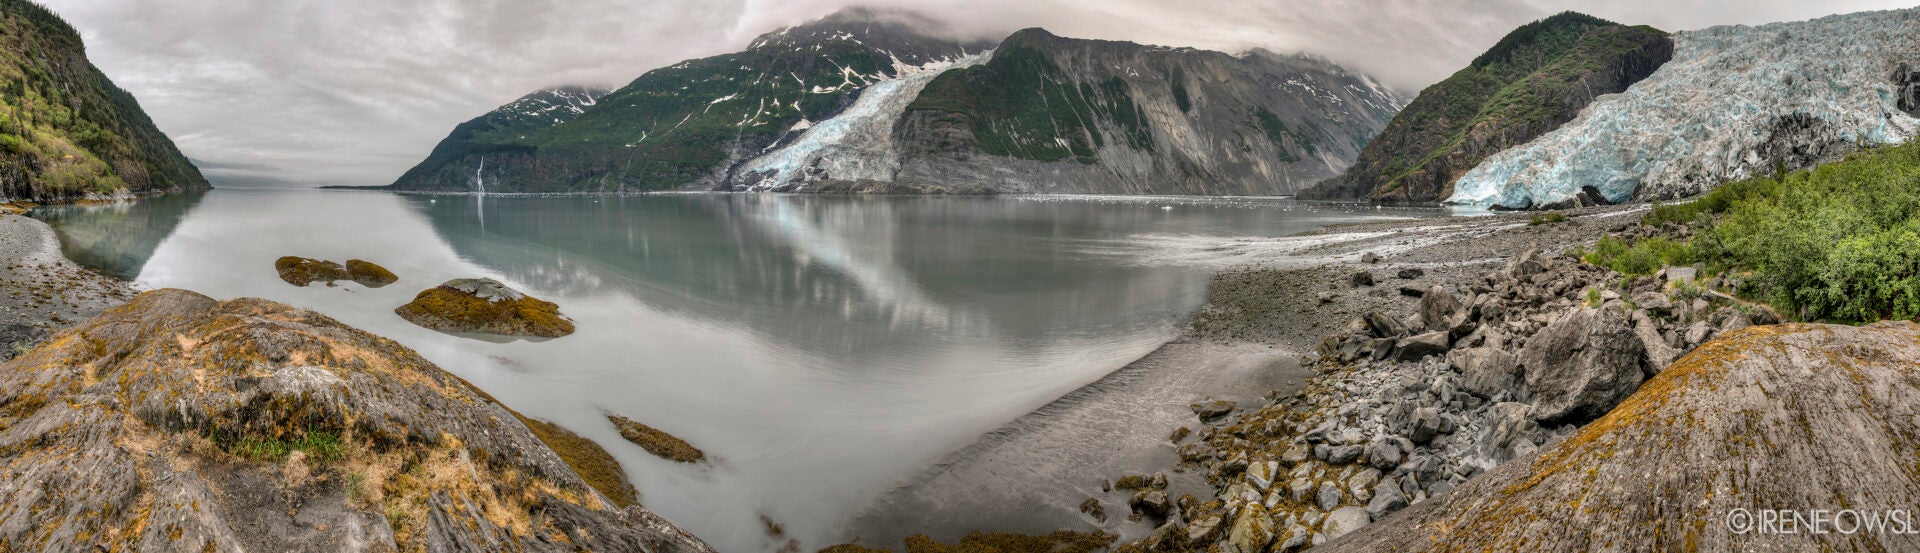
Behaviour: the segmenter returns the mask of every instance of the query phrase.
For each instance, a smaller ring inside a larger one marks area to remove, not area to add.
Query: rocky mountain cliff
[[[1726,26],[1676,34],[1674,59],[1623,93],[1598,99],[1573,121],[1526,144],[1494,155],[1458,179],[1448,202],[1521,208],[1548,205],[1574,198],[1588,188],[1609,202],[1669,199],[1696,195],[1726,182],[1835,159],[1860,146],[1903,142],[1920,134],[1920,122],[1900,104],[1914,77],[1899,70],[1920,60],[1920,8],[1830,16],[1815,20],[1757,26]]]
[[[577,474],[566,451],[550,449],[552,427],[520,417],[479,390],[398,344],[351,328],[316,313],[258,299],[219,301],[179,289],[145,293],[87,323],[54,335],[45,344],[0,367],[0,493],[0,541],[11,549],[72,551],[611,551],[712,552],[704,543],[640,507],[618,504]]]
[[[1037,29],[1019,32],[1000,44],[963,43],[933,35],[936,24],[906,13],[853,10],[762,36],[743,52],[689,61],[647,73],[578,116],[537,130],[490,133],[483,141],[451,136],[432,157],[391,186],[402,190],[554,192],[611,192],[669,189],[784,191],[971,191],[1238,194],[1288,193],[1343,169],[1404,102],[1369,78],[1316,58],[1257,52],[1240,55],[1057,37]]]
[[[152,123],[132,96],[119,88],[89,63],[79,34],[61,18],[31,0],[0,0],[0,201],[53,202],[80,198],[209,188],[203,176]]]
[[[1325,546],[1330,551],[1639,550],[1805,550],[1860,551],[1911,550],[1919,543],[1905,514],[1920,496],[1912,462],[1920,427],[1920,386],[1911,369],[1920,356],[1920,327],[1910,322],[1884,322],[1865,327],[1829,325],[1782,325],[1745,328],[1710,342],[1653,377],[1612,412],[1556,444],[1502,465],[1432,500],[1420,503]],[[1817,527],[1784,519],[1771,533],[1758,525],[1762,510],[1790,510],[1807,517],[1826,509],[1831,516]],[[1846,508],[1858,516],[1835,514]]]
[[[1366,199],[1391,202],[1435,202],[1451,196],[1455,180],[1490,155],[1533,139],[1571,120],[1600,95],[1620,92],[1647,77],[1673,56],[1673,41],[1666,33],[1647,27],[1628,27],[1582,14],[1567,12],[1517,28],[1464,69],[1422,91],[1365,150],[1347,173],[1302,192],[1301,197],[1311,199]]]
[[[1257,51],[1238,56],[1215,52],[1058,37],[1036,28],[1006,38],[987,63],[939,75],[906,109],[893,134],[903,161],[894,180],[911,183],[982,186],[1008,192],[1082,192],[1148,194],[1286,194],[1344,169],[1401,105],[1401,99],[1368,77],[1349,72],[1322,59]]]

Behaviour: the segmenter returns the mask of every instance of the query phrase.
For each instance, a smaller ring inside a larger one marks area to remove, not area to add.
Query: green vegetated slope
[[[1026,29],[1008,38],[995,52],[993,60],[980,66],[950,71],[933,80],[907,108],[909,112],[936,112],[954,122],[966,122],[971,130],[972,146],[992,155],[1040,161],[1074,160],[1086,164],[1096,162],[1095,150],[1104,145],[1104,135],[1096,125],[1104,121],[1119,130],[1120,137],[1137,148],[1151,150],[1154,140],[1145,126],[1147,115],[1133,103],[1129,84],[1117,75],[1095,83],[1078,82],[1047,57],[1045,42],[1057,38],[1040,29]],[[1183,88],[1171,89],[1176,99],[1187,97]],[[1190,107],[1190,100],[1179,103]]]
[[[139,193],[208,188],[205,178],[153,124],[132,96],[119,88],[89,63],[79,34],[56,14],[29,0],[0,0],[0,200],[57,201],[120,193]]]
[[[784,29],[758,38],[744,51],[683,62],[648,72],[618,90],[597,99],[591,110],[556,124],[512,127],[511,132],[476,132],[448,138],[472,144],[458,151],[441,152],[397,181],[392,188],[407,190],[472,190],[477,176],[501,190],[537,192],[652,190],[715,186],[722,182],[730,161],[762,151],[804,120],[821,121],[843,110],[863,87],[896,75],[895,59],[912,66],[984,50],[984,45],[962,44],[917,34],[885,14],[853,9],[806,25]]]
[[[1617,238],[1604,238],[1586,258],[1628,273],[1649,274],[1664,265],[1704,264],[1709,273],[1723,273],[1739,284],[1739,291],[1806,321],[1870,322],[1887,319],[1920,320],[1920,227],[1920,142],[1856,152],[1845,159],[1809,169],[1726,184],[1689,203],[1657,206],[1642,222],[1657,229],[1687,224],[1691,231],[1679,237],[1657,235],[1630,241]]]
[[[1319,199],[1363,199],[1422,202],[1443,200],[1451,194],[1454,180],[1489,156],[1537,137],[1572,119],[1597,96],[1621,91],[1647,76],[1672,57],[1673,42],[1665,32],[1645,26],[1628,27],[1588,15],[1566,12],[1519,27],[1459,72],[1421,92],[1367,148],[1345,175],[1317,185],[1301,196]]]

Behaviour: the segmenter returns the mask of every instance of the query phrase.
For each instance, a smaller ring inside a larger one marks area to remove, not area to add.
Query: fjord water
[[[1172,261],[1156,249],[1194,240],[1285,236],[1340,222],[1437,214],[1431,211],[1300,205],[1285,200],[1025,197],[968,198],[693,194],[623,197],[400,196],[377,192],[218,190],[188,200],[49,208],[36,213],[54,225],[72,258],[133,279],[140,288],[184,287],[220,298],[263,297],[312,309],[406,345],[527,415],[559,423],[603,444],[626,467],[646,506],[726,551],[778,550],[762,518],[779,524],[808,551],[832,543],[849,519],[878,494],[984,433],[1143,356],[1175,335],[1187,314],[1203,303],[1209,269]],[[560,305],[580,330],[551,341],[484,341],[420,329],[391,312],[419,291],[454,277],[489,276]],[[291,286],[276,278],[272,261],[283,255],[374,261],[402,278],[386,288]],[[686,465],[661,460],[622,440],[604,417],[622,414],[681,436],[709,453],[712,464]]]

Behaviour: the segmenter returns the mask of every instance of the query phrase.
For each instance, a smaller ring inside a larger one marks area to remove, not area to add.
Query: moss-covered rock
[[[560,313],[556,304],[531,297],[491,279],[454,279],[434,288],[420,292],[413,301],[394,310],[400,316],[420,326],[445,332],[481,333],[508,336],[527,336],[549,338],[565,336],[574,332],[574,324]]]
[[[291,284],[304,287],[317,282],[331,286],[334,281],[349,280],[371,288],[379,288],[397,281],[399,277],[380,265],[359,259],[348,260],[344,265],[331,261],[292,256],[285,256],[276,260],[275,267],[281,279]]]
[[[222,302],[183,290],[162,290],[144,294],[86,324],[58,333],[38,348],[0,367],[0,506],[0,549],[95,551],[426,551],[712,551],[704,543],[640,507],[621,507],[586,481],[513,411],[397,343],[353,329],[320,314],[254,298]]]
[[[350,279],[365,286],[376,288],[385,286],[398,281],[398,277],[393,273],[384,267],[374,263],[357,259],[350,259],[344,264]]]
[[[1916,537],[1904,531],[1865,531],[1865,517],[1902,516],[1920,501],[1920,481],[1914,474],[1920,443],[1920,326],[1910,322],[1884,322],[1864,327],[1809,324],[1754,326],[1731,332],[1696,349],[1653,377],[1611,412],[1550,447],[1506,463],[1453,489],[1449,494],[1417,504],[1323,547],[1329,551],[1729,551],[1890,551],[1915,549]],[[1772,531],[1752,526],[1762,511],[1786,510]],[[1805,522],[1812,516],[1825,516],[1826,523]]]
[[[683,463],[697,463],[705,460],[705,454],[684,440],[620,415],[608,415],[609,421],[613,423],[624,438],[651,453],[662,458]]]

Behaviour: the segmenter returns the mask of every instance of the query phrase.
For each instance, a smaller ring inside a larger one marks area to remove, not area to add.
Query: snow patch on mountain
[[[1727,26],[1675,34],[1676,56],[1651,76],[1622,93],[1598,99],[1570,123],[1531,142],[1490,157],[1459,180],[1449,203],[1525,207],[1563,201],[1592,186],[1610,202],[1684,197],[1702,193],[1719,184],[1770,172],[1780,158],[1905,141],[1920,133],[1920,121],[1898,110],[1893,75],[1900,64],[1920,62],[1920,9],[1860,13],[1755,27]]]
[[[745,162],[738,170],[752,191],[794,191],[823,180],[891,180],[901,165],[892,138],[892,127],[926,85],[945,71],[980,64],[990,57],[991,51],[954,60],[940,60],[917,66],[906,65],[895,58],[896,76],[865,87],[852,105],[832,118],[817,122],[804,121],[793,128],[805,132],[790,143],[770,153]]]

